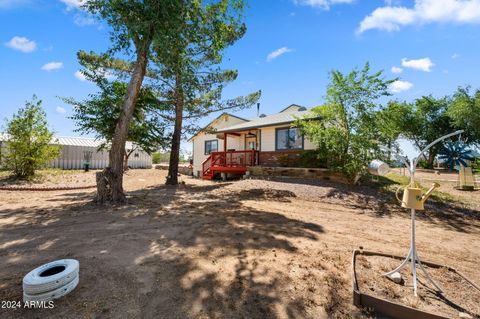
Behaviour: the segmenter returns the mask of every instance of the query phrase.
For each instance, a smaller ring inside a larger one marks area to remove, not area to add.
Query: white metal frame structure
[[[413,278],[413,284],[414,296],[417,296],[417,277],[416,264],[418,263],[419,267],[423,272],[430,283],[441,293],[443,292],[439,285],[433,280],[427,271],[424,267],[417,253],[416,245],[415,228],[415,224],[416,210],[411,208],[411,232],[410,247],[409,252],[406,257],[400,265],[393,270],[384,274],[384,276],[389,276],[399,271],[408,264],[409,260],[411,261],[410,265]],[[405,158],[401,157],[404,163],[409,170],[410,174],[410,184],[413,184],[414,182],[415,173],[418,162],[423,154],[434,145],[446,139],[460,134],[464,132],[464,130],[460,130],[455,132],[441,137],[431,143],[422,150],[417,157],[410,160],[410,163],[407,162]]]

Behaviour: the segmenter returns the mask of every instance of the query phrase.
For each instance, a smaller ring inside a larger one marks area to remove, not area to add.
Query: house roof
[[[249,120],[232,114],[230,113],[224,112],[218,116],[210,122],[204,127],[199,130],[192,136],[186,141],[190,142],[194,138],[201,132],[208,128],[213,123],[218,120],[225,115],[226,115],[248,122]]]
[[[288,124],[292,123],[299,118],[301,118],[309,114],[309,109],[303,108],[296,105],[292,105],[281,111],[283,112],[270,115],[257,117],[247,122],[238,124],[232,126],[217,130],[216,133],[239,131],[257,128],[277,125]]]

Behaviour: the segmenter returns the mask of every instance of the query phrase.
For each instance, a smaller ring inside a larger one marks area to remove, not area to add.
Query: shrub
[[[57,145],[52,145],[53,137],[53,132],[49,130],[45,112],[41,107],[41,101],[34,96],[31,102],[26,102],[25,107],[20,109],[7,124],[7,134],[6,151],[2,161],[5,168],[13,172],[14,175],[19,178],[30,178],[34,176],[36,170],[45,166],[48,162],[57,158],[60,153],[60,147]]]
[[[380,71],[371,75],[368,62],[362,70],[355,69],[348,74],[343,74],[338,71],[331,71],[331,81],[328,86],[324,105],[313,108],[309,116],[296,120],[295,125],[301,128],[303,134],[316,144],[321,164],[332,170],[341,172],[352,181],[356,181],[360,174],[365,171],[369,161],[379,153],[379,141],[382,131],[382,126],[377,119],[380,107],[379,98],[390,95],[387,87],[395,80],[384,80]]]
[[[157,152],[156,152],[152,154],[152,162],[153,164],[157,164],[161,163],[162,159],[162,157],[163,157],[161,153]]]
[[[317,150],[307,150],[300,155],[299,161],[299,165],[300,167],[309,168],[327,168],[327,159],[325,155],[325,153],[323,153]]]

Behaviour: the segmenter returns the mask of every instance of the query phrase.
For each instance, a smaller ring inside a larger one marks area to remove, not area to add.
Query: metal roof
[[[72,146],[89,147],[93,147],[98,148],[107,141],[101,140],[93,138],[85,137],[77,137],[57,136],[53,136],[53,143],[65,146]],[[0,133],[0,141],[8,141],[8,135]],[[129,149],[133,147],[133,143],[128,141],[126,143],[126,148]]]
[[[215,132],[219,133],[224,132],[238,131],[263,127],[292,123],[299,118],[305,117],[311,110],[307,109],[303,111],[288,109],[288,108],[283,112],[282,112],[262,117],[257,117],[247,122],[220,129]]]

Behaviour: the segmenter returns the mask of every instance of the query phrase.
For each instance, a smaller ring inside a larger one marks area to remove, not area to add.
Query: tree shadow
[[[395,215],[407,218],[410,216],[410,210],[401,208],[396,198],[395,192],[393,188],[401,185],[390,179],[383,177],[379,177],[377,181],[371,181],[365,182],[361,185],[351,185],[336,183],[329,181],[311,179],[289,178],[275,177],[268,179],[269,181],[308,186],[312,194],[315,193],[315,189],[323,189],[317,196],[310,196],[310,194],[303,194],[308,200],[326,203],[339,204],[357,211],[359,213],[368,213],[376,217],[384,218]],[[461,205],[457,202],[445,200],[434,194],[425,205],[426,211],[417,211],[417,219],[449,229],[467,233],[480,230],[480,212]]]
[[[52,200],[54,207],[46,209],[36,205],[28,208],[4,210],[0,211],[0,220],[22,216],[23,222],[12,222],[2,226],[1,244],[11,243],[0,250],[0,257],[6,262],[0,271],[0,278],[9,278],[1,283],[0,300],[21,300],[21,277],[35,267],[54,259],[73,258],[80,260],[80,285],[71,295],[57,301],[55,309],[33,310],[23,309],[5,314],[7,318],[33,317],[52,318],[65,317],[145,317],[168,318],[275,318],[319,317],[311,314],[313,310],[323,312],[323,305],[312,303],[312,299],[299,297],[292,299],[288,295],[291,279],[285,269],[275,267],[274,259],[281,263],[283,259],[275,256],[298,253],[298,240],[317,242],[324,231],[322,226],[290,218],[274,211],[255,210],[242,204],[245,199],[267,200],[287,198],[293,194],[271,190],[253,190],[236,193],[218,192],[225,184],[200,186],[158,187],[131,192],[128,205],[108,207],[95,205],[85,200],[90,193],[62,194]]]

